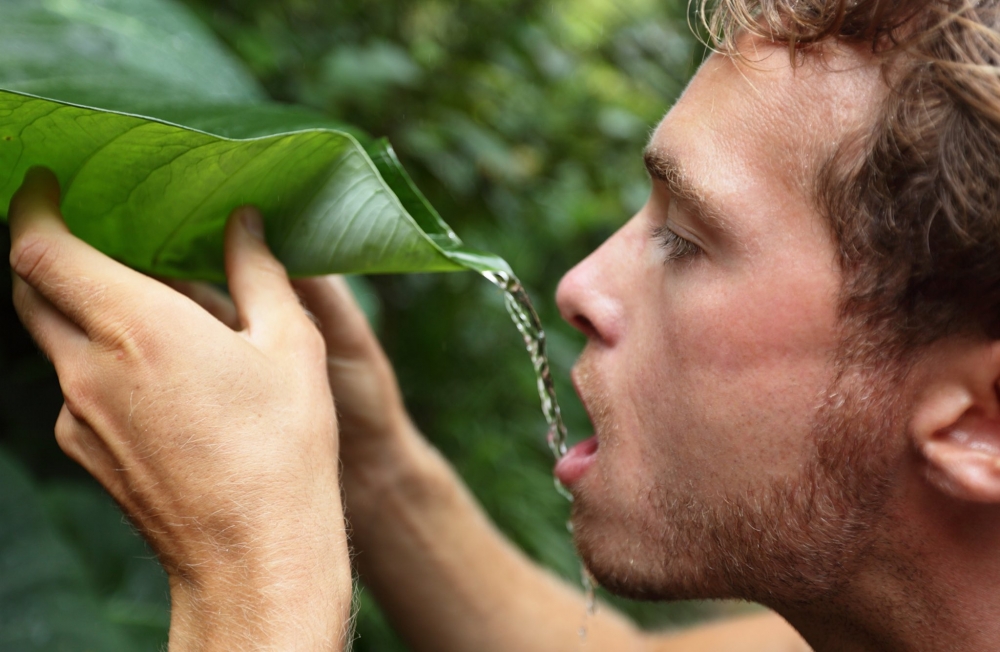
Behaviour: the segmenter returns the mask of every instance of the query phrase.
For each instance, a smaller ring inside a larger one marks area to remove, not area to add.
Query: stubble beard
[[[833,599],[875,552],[900,453],[898,384],[885,369],[876,374],[846,363],[824,396],[810,432],[811,458],[800,473],[709,503],[684,492],[684,488],[654,483],[633,510],[606,505],[596,496],[583,496],[573,504],[575,541],[582,558],[601,585],[616,594],[637,599],[658,600],[739,598],[778,608],[800,608],[817,601]]]

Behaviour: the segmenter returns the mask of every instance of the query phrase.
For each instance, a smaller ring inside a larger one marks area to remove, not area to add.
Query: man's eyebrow
[[[651,179],[664,182],[672,196],[677,199],[698,218],[707,225],[728,234],[731,230],[721,211],[708,200],[704,192],[690,181],[678,159],[674,156],[657,148],[647,147],[643,154],[644,163]]]

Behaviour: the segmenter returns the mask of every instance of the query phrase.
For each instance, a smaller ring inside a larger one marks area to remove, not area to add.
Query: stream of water
[[[541,402],[543,414],[548,426],[547,442],[557,461],[567,452],[567,430],[561,415],[546,349],[545,334],[533,305],[520,282],[515,276],[502,272],[484,272],[483,276],[502,290],[506,308],[523,339],[535,371],[538,391]],[[560,493],[572,500],[568,492],[560,485]]]
[[[545,334],[537,314],[523,286],[515,276],[502,272],[482,272],[483,276],[503,291],[506,308],[522,337],[535,371],[538,391],[544,417],[548,426],[547,442],[557,462],[567,451],[567,429],[561,415],[546,349]],[[586,620],[596,612],[595,580],[585,565],[581,563],[581,582],[585,593],[586,609],[584,621],[579,630],[581,640],[586,639]],[[573,500],[572,494],[555,478],[555,486],[558,492],[569,501]],[[571,522],[566,524],[572,532]]]

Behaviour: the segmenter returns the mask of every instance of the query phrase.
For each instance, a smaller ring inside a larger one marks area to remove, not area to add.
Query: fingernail
[[[265,241],[265,237],[262,217],[257,209],[250,207],[245,207],[241,209],[241,219],[245,229],[252,236],[261,241]]]
[[[25,173],[23,181],[24,183],[35,182],[48,175],[51,174],[45,167],[39,166],[31,166]]]
[[[8,217],[12,219],[19,219],[24,211],[33,212],[30,207],[36,207],[40,204],[45,208],[46,212],[57,211],[60,203],[60,194],[58,181],[53,172],[43,166],[33,166],[26,171],[21,185],[11,198],[8,208]]]
[[[26,172],[24,177],[23,184],[35,187],[41,186],[47,188],[58,188],[58,180],[53,172],[49,168],[42,166],[32,166]]]

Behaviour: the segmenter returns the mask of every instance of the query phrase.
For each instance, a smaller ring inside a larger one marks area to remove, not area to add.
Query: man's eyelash
[[[693,256],[701,252],[701,248],[697,245],[681,237],[668,227],[664,225],[653,228],[652,237],[657,240],[660,246],[664,250],[666,260],[675,260]]]

